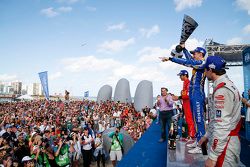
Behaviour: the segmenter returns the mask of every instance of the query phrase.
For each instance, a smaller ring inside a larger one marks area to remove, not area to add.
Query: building
[[[16,94],[21,94],[22,92],[22,82],[11,82],[11,86],[13,89],[13,93]]]
[[[42,95],[42,87],[40,83],[34,83],[29,85],[28,84],[27,94],[32,95]]]

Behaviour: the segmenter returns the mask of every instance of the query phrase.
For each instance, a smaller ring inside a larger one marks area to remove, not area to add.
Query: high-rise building
[[[4,94],[4,87],[5,85],[4,84],[0,82],[0,94]]]
[[[42,95],[42,87],[40,83],[35,83],[31,84],[28,86],[27,93],[30,95]]]
[[[22,92],[22,82],[11,82],[11,85],[13,89],[13,93],[16,94],[21,94]]]
[[[28,94],[28,85],[22,85],[22,89],[21,94],[23,95]]]

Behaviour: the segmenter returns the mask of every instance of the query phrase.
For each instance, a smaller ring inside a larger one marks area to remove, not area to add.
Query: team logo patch
[[[218,95],[214,97],[216,98],[214,99],[221,100],[225,100],[225,99],[224,95]]]
[[[216,110],[216,116],[217,118],[221,118],[221,110]]]
[[[218,109],[224,109],[224,105],[216,105],[215,108]]]
[[[218,143],[218,139],[214,139],[212,147],[213,150],[217,149],[216,148]]]

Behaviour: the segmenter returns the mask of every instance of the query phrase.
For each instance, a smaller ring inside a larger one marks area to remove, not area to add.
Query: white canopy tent
[[[27,95],[23,95],[17,98],[17,99],[22,100],[33,100],[33,97],[29,96],[31,95],[25,94]]]

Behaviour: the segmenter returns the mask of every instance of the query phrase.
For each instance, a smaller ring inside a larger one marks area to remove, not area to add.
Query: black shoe
[[[167,141],[166,140],[162,138],[157,142],[161,142],[160,143]]]

